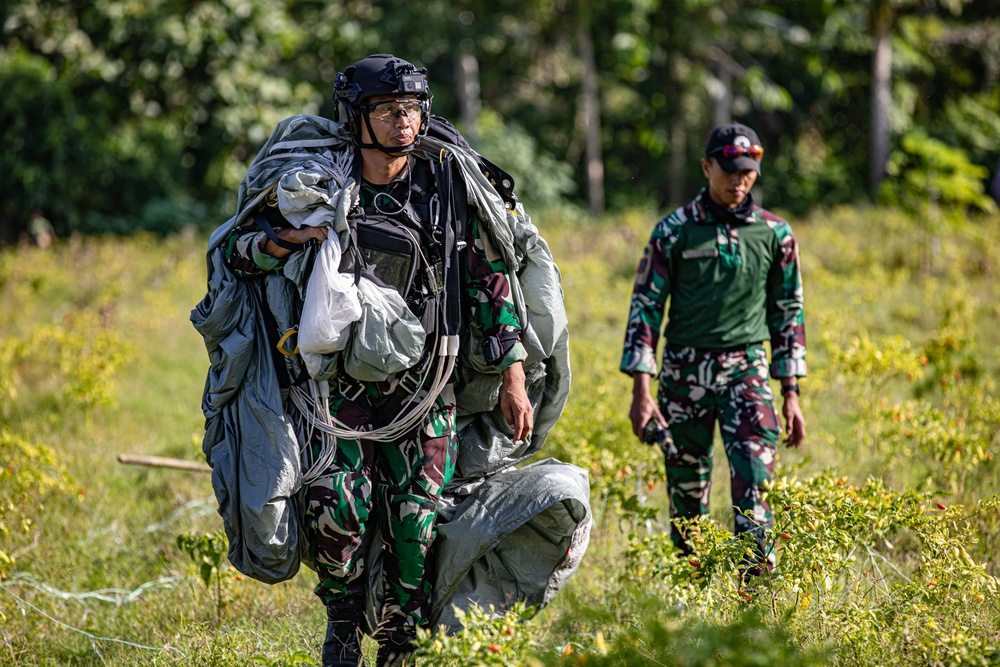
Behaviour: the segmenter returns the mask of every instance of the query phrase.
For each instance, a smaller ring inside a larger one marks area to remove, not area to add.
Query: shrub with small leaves
[[[534,641],[529,628],[523,624],[534,615],[536,609],[519,602],[506,611],[498,611],[491,605],[489,610],[473,605],[465,611],[455,608],[456,615],[462,627],[457,632],[450,634],[442,628],[434,634],[425,629],[418,629],[416,656],[428,664],[447,664],[452,667],[515,667],[527,665],[525,660]]]
[[[10,408],[15,405],[18,397],[18,368],[25,358],[27,347],[24,341],[16,338],[0,338],[0,407],[0,415],[8,417]]]
[[[310,653],[300,650],[295,650],[275,657],[255,656],[251,658],[251,663],[262,665],[265,667],[291,667],[310,666],[314,667],[318,664]]]
[[[748,534],[737,536],[707,517],[675,521],[678,529],[692,549],[685,555],[675,547],[667,532],[639,537],[633,536],[627,554],[633,567],[624,575],[629,578],[637,575],[644,579],[648,578],[668,606],[679,607],[695,606],[709,608],[736,601],[747,594],[741,589],[737,574],[746,559],[757,559],[753,538]]]
[[[116,376],[121,367],[131,357],[131,349],[118,332],[100,325],[96,315],[82,315],[61,326],[42,326],[33,334],[32,349],[36,351],[36,361],[49,362],[62,376],[62,399],[85,409],[91,409],[98,406],[114,407],[114,392]]]
[[[0,544],[8,545],[12,542],[7,538],[12,530],[23,534],[31,532],[33,524],[32,515],[44,508],[44,500],[49,494],[58,492],[71,493],[71,481],[52,450],[42,445],[32,442],[27,438],[0,428],[0,539]],[[4,567],[14,563],[13,555],[0,547],[0,576]]]
[[[749,667],[760,665],[780,665],[788,667],[819,667],[829,663],[825,647],[801,647],[784,626],[771,624],[755,609],[741,610],[729,622],[707,621],[693,617],[686,618],[675,612],[650,609],[641,622],[628,628],[608,642],[599,632],[591,644],[571,646],[539,656],[537,665],[558,665],[596,667],[629,667],[633,665],[653,665],[667,667]]]
[[[995,425],[983,420],[968,420],[956,414],[954,408],[942,409],[923,401],[908,401],[887,406],[880,406],[878,410],[877,431],[882,449],[893,452],[910,460],[941,488],[947,488],[952,494],[961,494],[967,491],[966,481],[970,476],[994,470],[993,440],[995,436]]]
[[[215,575],[222,571],[222,563],[226,559],[228,544],[224,534],[218,532],[209,534],[197,535],[186,533],[179,535],[176,540],[178,548],[187,553],[196,566],[201,580],[205,586],[209,587]]]
[[[221,613],[225,603],[222,596],[222,578],[230,568],[226,568],[223,564],[227,557],[228,549],[228,542],[225,534],[220,531],[214,533],[198,535],[186,533],[177,536],[176,543],[178,548],[188,554],[191,559],[200,579],[206,588],[210,588],[214,581],[215,589],[217,618],[221,618]]]
[[[767,488],[767,498],[774,510],[775,523],[768,536],[779,557],[777,570],[743,582],[736,576],[743,561],[754,553],[747,535],[736,535],[707,518],[677,522],[692,551],[682,556],[665,533],[631,538],[628,554],[632,567],[626,576],[650,581],[658,598],[671,608],[728,611],[736,603],[765,606],[775,622],[785,617],[803,633],[838,641],[842,655],[854,655],[862,665],[887,660],[884,647],[893,645],[913,651],[930,664],[945,654],[943,648],[925,649],[948,637],[954,639],[955,655],[988,641],[988,616],[977,616],[977,608],[988,600],[997,601],[1000,584],[985,562],[977,562],[969,553],[977,543],[976,521],[997,515],[1000,497],[981,500],[973,508],[933,501],[931,491],[893,490],[877,479],[869,479],[859,486],[850,483],[847,477],[824,473],[804,479],[780,475]]]

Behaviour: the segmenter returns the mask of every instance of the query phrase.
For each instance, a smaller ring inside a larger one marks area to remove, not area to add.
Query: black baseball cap
[[[752,169],[760,173],[760,161],[763,151],[759,137],[753,129],[740,123],[729,123],[717,127],[710,133],[705,150],[705,155],[716,159],[721,168],[729,174],[739,170]]]

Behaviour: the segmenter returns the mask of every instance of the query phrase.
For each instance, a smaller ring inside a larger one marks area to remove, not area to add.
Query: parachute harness
[[[395,441],[423,422],[448,384],[454,371],[459,350],[461,315],[459,252],[464,244],[459,238],[457,226],[460,217],[456,214],[451,179],[451,167],[445,163],[451,155],[443,148],[438,155],[438,166],[431,160],[430,165],[437,184],[437,192],[430,202],[431,222],[436,228],[444,212],[445,246],[444,250],[445,264],[444,289],[439,285],[422,247],[418,246],[429,281],[438,299],[443,300],[445,306],[438,309],[441,319],[439,326],[433,328],[431,345],[432,353],[426,362],[405,372],[399,379],[396,389],[409,389],[410,393],[394,416],[384,426],[363,430],[353,429],[331,415],[330,408],[330,382],[313,380],[290,388],[290,398],[302,417],[305,431],[302,442],[312,442],[314,437],[319,438],[320,450],[314,458],[310,447],[303,448],[308,467],[303,475],[302,484],[309,484],[318,478],[332,465],[337,449],[336,438],[385,442]],[[348,399],[357,399],[365,389],[360,385],[357,393]]]

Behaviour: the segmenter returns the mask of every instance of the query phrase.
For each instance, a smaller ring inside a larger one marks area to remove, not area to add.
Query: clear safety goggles
[[[371,120],[388,123],[403,115],[412,122],[419,122],[421,118],[422,106],[420,100],[410,99],[400,99],[398,100],[387,100],[365,105],[364,109]]]

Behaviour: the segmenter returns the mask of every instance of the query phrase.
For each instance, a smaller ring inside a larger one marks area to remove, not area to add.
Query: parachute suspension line
[[[384,442],[395,440],[422,422],[433,408],[436,400],[448,383],[456,363],[458,348],[458,336],[442,336],[437,341],[437,359],[421,374],[417,386],[424,386],[433,369],[435,376],[425,392],[415,391],[402,406],[394,418],[385,426],[367,431],[353,429],[331,416],[330,409],[329,383],[325,382],[310,381],[308,390],[301,386],[292,386],[290,394],[291,398],[308,426],[308,442],[312,440],[312,435],[318,431],[322,443],[320,452],[303,476],[303,483],[308,484],[317,478],[331,465],[336,454],[336,438],[359,440],[363,439]],[[413,403],[422,392],[423,396],[414,406]]]
[[[302,442],[311,443],[318,430],[321,444],[319,455],[303,475],[302,483],[306,485],[310,484],[329,468],[336,454],[336,439],[323,431],[320,425],[324,421],[328,424],[330,420],[329,411],[329,386],[327,382],[310,381],[313,402],[309,401],[301,387],[293,385],[291,395],[293,401],[305,419],[308,427],[306,439]]]
[[[329,153],[331,167],[331,174],[338,185],[343,188],[352,173],[355,151],[346,150],[344,151],[337,151]]]

